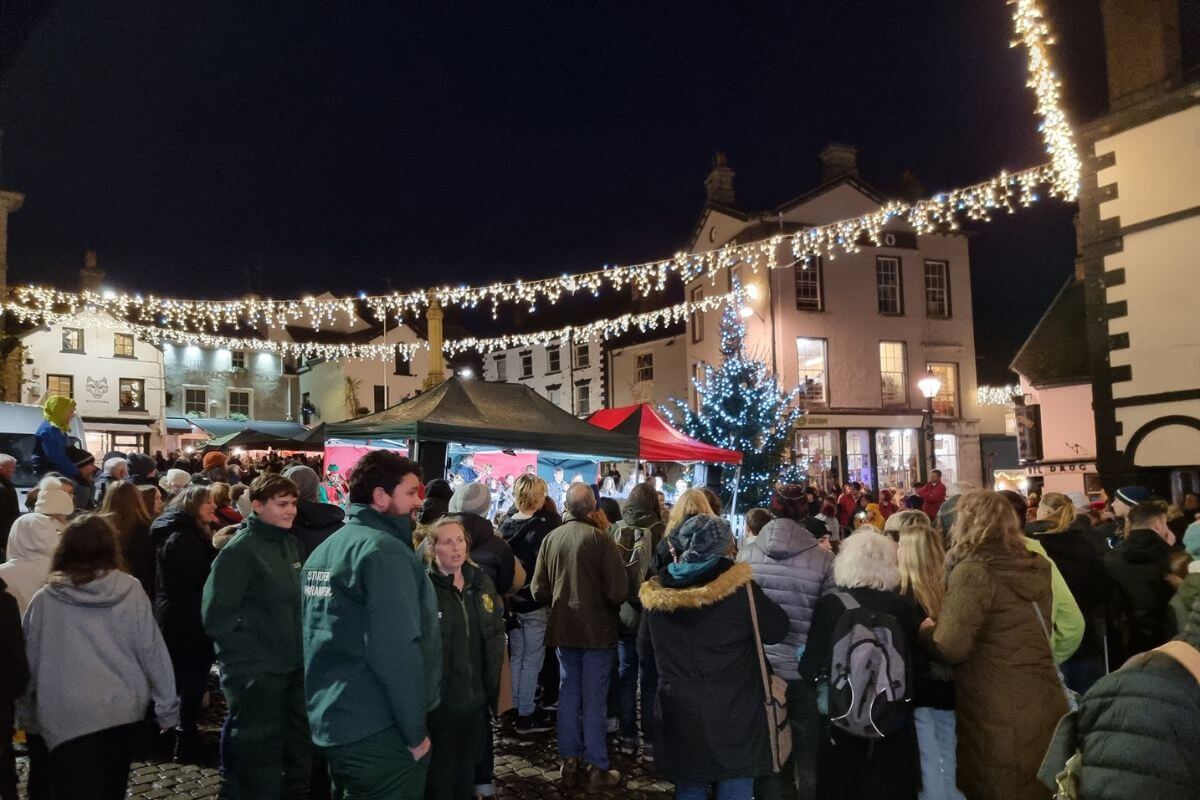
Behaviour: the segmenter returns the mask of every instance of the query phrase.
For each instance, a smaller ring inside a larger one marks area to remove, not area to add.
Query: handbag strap
[[[764,697],[770,700],[771,694],[769,680],[763,645],[759,631],[755,600],[753,593],[753,582],[746,584],[756,648],[764,691]]]
[[[1154,651],[1168,656],[1174,659],[1190,672],[1197,682],[1200,683],[1200,651],[1183,641],[1179,640],[1172,640],[1154,649]]]

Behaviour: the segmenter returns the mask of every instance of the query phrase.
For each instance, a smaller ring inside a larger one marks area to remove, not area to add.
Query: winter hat
[[[1183,545],[1188,554],[1195,560],[1200,560],[1200,521],[1190,523],[1186,529],[1183,538]]]
[[[225,453],[218,451],[211,451],[204,454],[202,461],[202,469],[206,471],[216,467],[224,467],[227,463],[228,459]]]
[[[304,501],[319,502],[318,486],[319,482],[319,477],[315,471],[306,465],[295,465],[283,471],[283,476],[293,481],[299,490],[298,499]]]
[[[1151,494],[1145,487],[1134,485],[1118,488],[1114,498],[1131,507],[1143,502],[1148,502],[1151,498]]]
[[[693,563],[702,562],[717,557],[728,557],[733,546],[734,541],[730,524],[724,518],[708,514],[699,514],[690,518],[670,537],[676,552],[678,563]]]
[[[1090,501],[1083,492],[1077,490],[1075,491],[1067,492],[1066,495],[1071,501],[1077,514],[1086,514],[1090,509]]]
[[[164,490],[172,494],[184,488],[189,485],[191,478],[190,474],[184,470],[180,469],[172,468],[162,478],[160,482]]]
[[[93,455],[87,451],[77,446],[71,446],[66,449],[66,455],[78,469],[95,464],[95,459]]]
[[[42,482],[39,486],[37,498],[34,509],[36,513],[47,515],[61,515],[66,516],[72,514],[75,510],[73,499],[63,486],[59,479],[51,478]]]
[[[809,508],[804,486],[798,484],[778,484],[773,490],[769,509],[773,516],[780,518],[786,518],[796,520],[806,518]]]
[[[148,477],[157,470],[157,465],[154,459],[149,455],[142,453],[132,453],[129,457],[129,470],[131,476],[140,477]]]
[[[485,484],[474,482],[462,485],[453,495],[448,504],[449,513],[468,513],[483,516],[488,513],[491,503],[491,493]]]

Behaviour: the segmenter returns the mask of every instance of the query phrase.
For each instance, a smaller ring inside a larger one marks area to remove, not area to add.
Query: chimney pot
[[[847,175],[858,177],[857,156],[858,149],[852,145],[837,143],[829,143],[821,152],[819,157],[822,167],[821,183],[825,184]]]

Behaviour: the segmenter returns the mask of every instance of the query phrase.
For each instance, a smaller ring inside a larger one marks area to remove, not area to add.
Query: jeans
[[[754,782],[752,778],[733,778],[716,782],[715,800],[751,800],[753,793],[753,786]],[[688,781],[676,782],[675,800],[706,800],[708,784],[702,782]]]
[[[544,638],[550,609],[543,607],[530,612],[518,613],[519,626],[509,634],[510,656],[514,702],[519,716],[530,716],[535,710],[535,698],[538,679],[545,653]]]
[[[606,737],[606,704],[611,664],[614,654],[611,648],[599,649],[557,648],[560,667],[560,686],[557,722],[558,751],[561,758],[582,758],[585,762],[606,771],[609,767]]]
[[[53,749],[49,756],[53,773],[53,790],[55,798],[71,798],[75,800],[124,800],[139,722],[105,729],[64,742]]]
[[[956,730],[955,711],[925,707],[915,707],[914,718],[920,756],[922,787],[919,800],[966,800],[956,785]]]
[[[619,638],[618,649],[619,664],[618,669],[618,715],[620,722],[620,732],[623,737],[635,737],[637,733],[637,710],[638,668],[637,639],[636,635],[623,635]]]
[[[755,794],[758,800],[813,800],[816,796],[816,779],[818,738],[820,734],[820,720],[816,705],[816,686],[801,680],[788,681],[787,698],[789,723],[793,739],[792,751],[787,761],[778,773],[755,778]]]

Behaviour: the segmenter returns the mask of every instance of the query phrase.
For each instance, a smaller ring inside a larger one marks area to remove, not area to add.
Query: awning
[[[150,427],[158,420],[150,419],[141,420],[125,418],[86,417],[82,418],[85,429],[99,432],[144,434],[148,433]]]
[[[168,434],[190,433],[192,430],[192,424],[185,418],[168,416],[166,419],[166,430]]]
[[[209,434],[213,439],[248,429],[273,436],[297,439],[306,435],[309,431],[301,423],[285,421],[214,419],[199,417],[186,417],[187,422]]]
[[[672,427],[647,403],[612,409],[603,409],[592,414],[588,419],[588,423],[627,437],[636,442],[638,458],[651,461],[661,461],[740,464],[743,460],[740,452],[711,445],[689,437]]]

